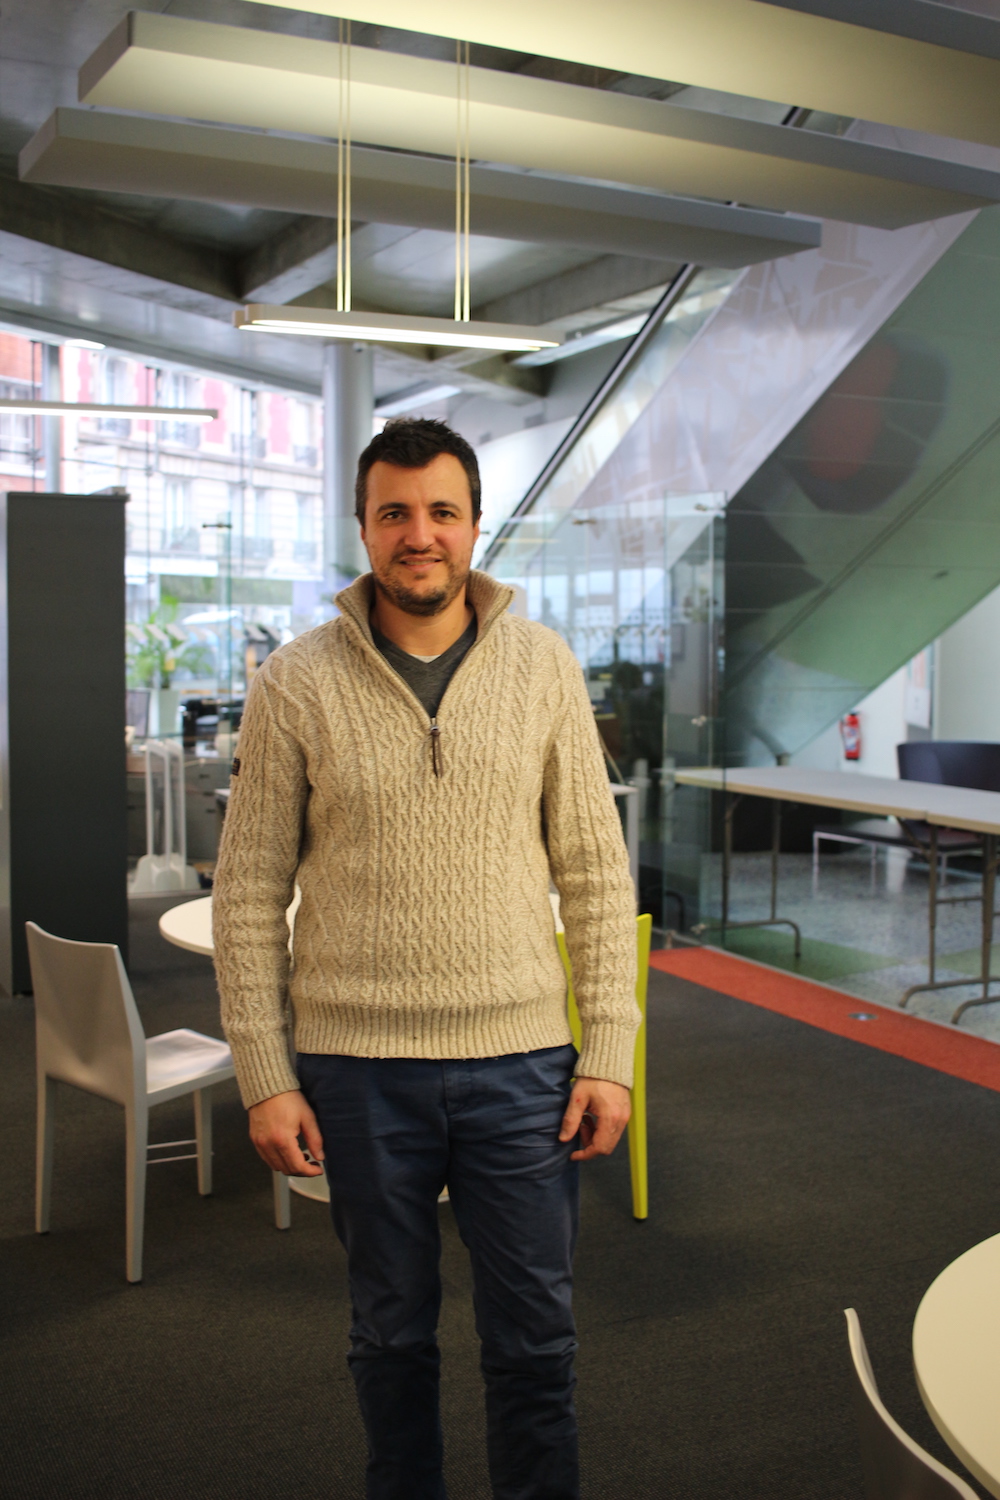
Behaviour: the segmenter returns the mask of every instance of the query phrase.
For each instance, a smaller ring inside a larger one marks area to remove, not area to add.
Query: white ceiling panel
[[[478,68],[471,70],[471,151],[476,159],[547,172],[891,228],[1000,201],[1000,174],[846,140],[610,92]],[[330,137],[337,133],[339,49],[336,44],[133,11],[80,70],[80,99],[87,104]],[[440,154],[454,153],[456,133],[456,69],[448,63],[357,47],[351,50],[353,139],[370,144]]]
[[[81,109],[57,110],[20,154],[20,178],[30,183],[231,204],[328,217],[336,213],[336,146],[251,131]],[[471,174],[473,228],[477,234],[524,242],[709,265],[740,266],[814,247],[821,242],[821,226],[814,220],[601,185],[555,180],[517,171],[476,166]],[[361,146],[353,152],[353,211],[355,220],[436,230],[454,230],[454,165],[448,161]]]
[[[925,3],[891,7],[920,16],[911,36],[875,29],[886,6],[867,0],[850,8],[853,15],[872,18],[864,25],[749,0],[621,0],[612,9],[597,0],[483,0],[472,5],[466,0],[262,0],[267,4],[425,32],[771,100],[790,100],[804,107],[1000,146],[1000,60],[957,49],[955,44],[977,47],[991,27],[988,19],[956,26],[942,6]]]

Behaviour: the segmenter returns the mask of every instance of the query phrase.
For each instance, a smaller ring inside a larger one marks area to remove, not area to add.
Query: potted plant
[[[212,670],[212,655],[205,646],[192,641],[178,620],[179,600],[164,594],[159,605],[142,624],[129,624],[126,628],[126,655],[129,686],[149,688],[151,693],[148,732],[151,737],[176,734],[179,730],[180,691],[171,685],[177,672],[197,674]]]

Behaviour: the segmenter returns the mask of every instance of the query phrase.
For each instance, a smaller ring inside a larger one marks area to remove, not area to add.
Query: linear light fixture
[[[44,416],[98,415],[127,418],[137,418],[155,421],[180,420],[195,423],[207,423],[216,420],[219,414],[217,409],[83,403],[49,400],[17,399],[0,399],[0,414],[14,414]]]
[[[527,352],[556,347],[562,343],[562,337],[528,326],[471,321],[465,322],[431,317],[363,312],[338,312],[330,309],[288,305],[250,304],[234,313],[234,326],[242,330],[309,336],[321,338],[500,351]]]

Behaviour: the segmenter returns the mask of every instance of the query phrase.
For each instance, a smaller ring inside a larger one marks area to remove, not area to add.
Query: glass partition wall
[[[658,482],[651,444],[655,444],[662,392],[695,340],[743,273],[719,269],[684,272],[596,397],[521,508],[500,531],[484,562],[489,572],[519,589],[523,612],[561,633],[583,667],[612,782],[630,787],[638,818],[638,909],[651,913],[658,928],[687,928],[718,913],[721,862],[714,850],[711,793],[675,781],[678,769],[725,765],[721,703],[724,666],[725,494],[705,487],[675,491]]]
[[[657,926],[686,926],[713,909],[713,887],[719,876],[711,852],[708,794],[675,781],[677,769],[722,764],[719,702],[723,665],[721,629],[724,552],[724,516],[721,496],[699,495],[636,499],[562,513],[539,507],[513,524],[491,572],[517,589],[528,615],[558,631],[569,642],[583,669],[612,783],[630,787],[638,808],[639,909],[652,912]]]
[[[997,584],[1000,565],[995,539],[999,441],[992,356],[1000,233],[1000,208],[888,232],[828,222],[820,248],[738,271],[686,272],[646,325],[487,554],[487,568],[524,586],[527,613],[563,632],[588,674],[600,728],[618,773],[641,788],[643,815],[642,902],[663,925],[713,923],[721,914],[713,880],[722,828],[706,807],[711,794],[674,779],[687,766],[729,767],[783,762],[798,753]],[[657,611],[662,635],[654,646],[648,624]]]

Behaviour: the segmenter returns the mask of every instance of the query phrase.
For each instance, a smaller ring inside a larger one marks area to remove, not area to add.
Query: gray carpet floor
[[[920,1295],[947,1261],[1000,1228],[1000,1095],[655,973],[650,991],[651,1217],[643,1226],[632,1221],[626,1153],[585,1168],[581,1241],[577,1262],[581,1445],[586,1500],[839,1500],[863,1494],[851,1409],[843,1307],[858,1308],[884,1398],[900,1422],[943,1460],[957,1466],[931,1428],[914,1386],[908,1343]],[[124,1283],[124,1156],[121,1112],[103,1100],[62,1090],[51,1235],[33,1235],[33,1048],[31,1001],[22,998],[0,1005],[0,1076],[3,1086],[0,1216],[0,1492],[17,1500],[350,1500],[363,1494],[363,1441],[344,1360],[348,1314],[344,1261],[323,1207],[294,1198],[292,1231],[274,1230],[269,1175],[247,1144],[243,1111],[232,1087],[221,1090],[216,1109],[215,1195],[199,1199],[192,1162],[150,1171],[144,1284]],[[488,1500],[480,1395],[467,1263],[449,1209],[442,1207],[444,1403],[450,1500]],[[163,901],[133,903],[132,981],[148,1034],[184,1025],[220,1034],[209,961],[166,946],[155,931]],[[184,1102],[155,1112],[154,1140],[189,1135],[189,1108]]]

